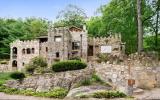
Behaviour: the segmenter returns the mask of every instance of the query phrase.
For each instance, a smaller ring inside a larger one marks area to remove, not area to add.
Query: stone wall
[[[38,91],[47,91],[56,87],[63,87],[67,89],[70,89],[74,87],[76,83],[79,83],[80,81],[91,77],[93,72],[95,71],[92,69],[90,69],[86,68],[86,69],[71,71],[55,73],[51,74],[37,75],[31,76],[27,78],[24,79],[21,85],[18,81],[12,80],[8,81],[6,85],[9,87],[21,89],[30,89]]]
[[[9,65],[7,64],[0,64],[0,72],[8,72],[9,70]]]
[[[135,86],[134,84],[135,89],[136,87],[140,88],[149,89],[156,87],[160,87],[160,67],[158,64],[155,68],[155,66],[141,66],[141,64],[139,65],[133,66],[129,64],[119,65],[115,64],[103,63],[96,63],[91,65],[94,66],[96,73],[99,76],[104,80],[107,82],[109,82],[114,85],[113,86],[119,90],[124,91],[122,92],[127,92],[128,83],[128,79],[134,79],[135,81]]]

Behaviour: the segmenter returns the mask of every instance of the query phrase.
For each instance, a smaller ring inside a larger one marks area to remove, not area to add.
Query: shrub
[[[76,70],[83,69],[88,66],[84,63],[80,61],[76,60],[66,60],[68,61],[64,61],[58,62],[52,65],[52,70],[56,72],[67,71],[72,70]]]
[[[57,98],[61,98],[61,99],[65,97],[67,95],[68,91],[66,89],[62,88],[56,88],[50,91],[46,92],[38,92],[31,90],[22,90],[24,89],[20,90],[13,88],[9,88],[5,86],[0,86],[0,92],[4,92],[8,94],[17,94],[31,96],[44,97]]]
[[[127,96],[123,93],[118,91],[101,91],[99,92],[95,92],[93,95],[94,98],[122,98]]]
[[[36,57],[34,58],[30,61],[28,65],[25,66],[26,72],[30,74],[32,74],[36,71],[38,73],[44,73],[47,66],[47,62],[44,58],[40,57]]]
[[[87,86],[92,84],[92,83],[90,79],[86,79],[80,82],[80,86]]]
[[[14,79],[16,79],[20,81],[24,79],[25,78],[25,74],[21,72],[15,72],[11,73],[10,77]]]
[[[33,66],[38,67],[47,67],[47,63],[45,59],[42,57],[36,57],[31,60],[31,61],[33,65]]]
[[[97,60],[98,63],[105,62],[109,61],[108,60],[108,55],[107,54],[103,54],[99,53],[100,54],[97,54],[98,59]]]
[[[66,89],[62,88],[56,88],[50,91],[51,92],[46,93],[47,97],[58,98],[63,98],[67,95],[68,91]]]
[[[79,57],[73,57],[69,59],[72,60],[77,60],[81,61],[81,58]]]
[[[26,72],[32,75],[34,73],[35,69],[35,67],[33,65],[29,64],[25,66],[27,67],[25,68]]]

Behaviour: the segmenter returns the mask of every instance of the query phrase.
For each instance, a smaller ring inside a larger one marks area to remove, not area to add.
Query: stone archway
[[[13,70],[17,70],[17,61],[15,60],[13,61],[12,62],[12,68]]]
[[[17,47],[13,47],[12,50],[13,54],[17,54]]]

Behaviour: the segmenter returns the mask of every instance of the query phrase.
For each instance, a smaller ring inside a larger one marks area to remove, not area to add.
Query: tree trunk
[[[143,49],[143,31],[142,18],[142,7],[141,9],[142,5],[142,0],[137,0],[137,13],[138,27],[138,53],[140,54]]]
[[[159,26],[159,4],[157,8],[156,19],[156,23],[155,36],[155,46],[157,49],[158,43],[158,38]],[[159,3],[158,1],[157,3]]]

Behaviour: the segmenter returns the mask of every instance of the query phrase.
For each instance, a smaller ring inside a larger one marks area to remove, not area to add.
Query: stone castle
[[[24,41],[17,40],[10,44],[11,51],[10,54],[10,59],[9,70],[13,71],[14,70],[22,70],[26,64],[28,64],[31,59],[37,56],[39,56],[44,57],[47,61],[49,66],[53,63],[59,61],[71,59],[78,57],[82,59],[82,60],[86,62],[91,61],[95,58],[97,54],[102,53],[108,53],[114,55],[120,55],[124,53],[124,45],[121,41],[121,37],[120,35],[116,35],[103,38],[93,38],[88,36],[88,32],[85,26],[82,28],[78,28],[74,26],[70,27],[60,27],[56,28],[54,27],[50,27],[48,31],[48,36],[41,36],[34,40],[30,40]]]

